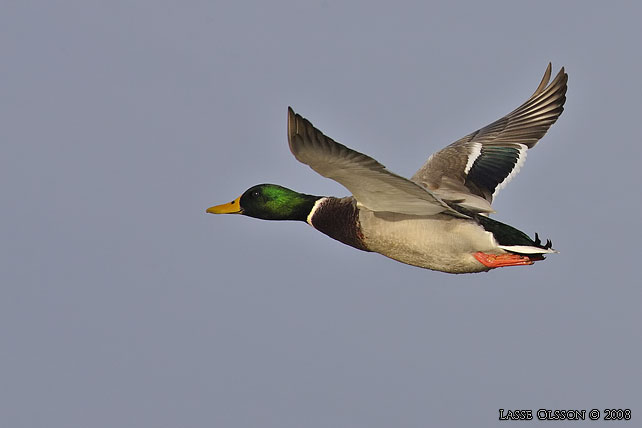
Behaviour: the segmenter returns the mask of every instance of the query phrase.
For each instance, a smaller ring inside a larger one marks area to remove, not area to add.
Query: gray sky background
[[[639,279],[642,203],[640,187],[642,70],[640,8],[635,2],[512,2],[437,2],[241,1],[38,2],[6,0],[0,14],[0,181],[2,188],[0,276],[0,414],[5,427],[357,427],[498,426],[498,409],[633,409],[632,427],[642,421],[642,293]],[[275,182],[306,193],[342,196],[348,192],[293,159],[286,142],[286,109],[289,104],[331,137],[384,163],[393,171],[409,177],[432,152],[511,111],[533,93],[549,61],[570,73],[565,113],[530,155],[521,173],[498,195],[495,218],[551,240],[561,253],[531,267],[499,269],[485,274],[455,276],[415,268],[344,246],[301,224],[204,214],[208,206],[229,201],[256,183]]]

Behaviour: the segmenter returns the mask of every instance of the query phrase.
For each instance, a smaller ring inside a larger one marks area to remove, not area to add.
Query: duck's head
[[[242,195],[231,202],[211,207],[206,210],[207,213],[216,214],[240,214],[256,218],[268,220],[297,220],[306,221],[307,217],[314,206],[314,203],[322,197],[299,193],[284,187],[273,184],[261,184],[252,187],[245,191]]]

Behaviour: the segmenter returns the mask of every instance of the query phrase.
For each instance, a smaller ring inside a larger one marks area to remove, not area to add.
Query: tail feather
[[[549,239],[547,239],[546,244],[542,245],[537,232],[535,234],[534,245],[539,248],[541,248],[547,250],[552,248],[552,241]]]

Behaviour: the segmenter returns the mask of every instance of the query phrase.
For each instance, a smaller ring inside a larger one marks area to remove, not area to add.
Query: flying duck
[[[336,240],[360,250],[379,253],[394,260],[423,268],[450,273],[467,273],[487,271],[498,267],[530,265],[544,258],[544,254],[555,253],[550,241],[542,243],[536,233],[534,239],[513,227],[490,218],[488,214],[494,212],[490,204],[496,195],[518,172],[524,163],[528,149],[536,145],[563,111],[568,77],[563,67],[551,82],[551,63],[532,96],[514,111],[494,122],[456,141],[430,156],[421,168],[409,179],[391,172],[375,159],[344,146],[325,135],[306,119],[288,107],[288,138],[290,150],[297,160],[309,166],[320,175],[335,180],[351,192],[352,196],[341,198],[303,194],[275,184],[262,184],[251,187],[232,202],[208,208],[205,212],[215,214],[239,214],[266,220],[300,220]]]

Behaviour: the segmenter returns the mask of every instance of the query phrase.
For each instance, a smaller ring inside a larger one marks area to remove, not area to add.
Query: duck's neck
[[[326,197],[297,193],[295,197],[290,197],[287,202],[287,206],[285,203],[282,207],[275,207],[275,217],[269,219],[282,220],[295,220],[307,222],[309,217],[314,210],[317,203]]]

